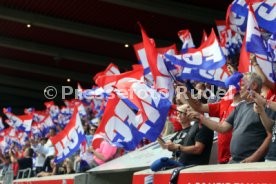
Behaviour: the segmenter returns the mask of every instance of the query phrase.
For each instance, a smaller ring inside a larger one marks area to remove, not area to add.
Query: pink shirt
[[[111,159],[115,156],[117,149],[117,147],[112,146],[107,142],[104,140],[103,140],[100,145],[100,146],[101,147],[96,149],[97,152],[102,154],[106,159],[107,161]],[[94,155],[94,159],[97,164],[100,165],[104,163],[106,162],[99,159],[95,156]]]

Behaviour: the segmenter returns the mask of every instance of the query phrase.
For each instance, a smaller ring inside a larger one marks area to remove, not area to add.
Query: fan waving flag
[[[269,37],[267,44],[268,42],[268,52],[271,54],[272,60],[273,61],[275,62],[276,60],[276,33],[275,33],[273,34],[272,34],[270,38]]]
[[[165,94],[172,100],[174,92],[174,90],[171,76],[168,71],[164,62],[163,55],[159,53],[154,44],[149,38],[146,33],[141,24],[139,24],[141,30],[142,36],[147,58],[149,64],[150,70],[153,76],[154,82],[154,86],[157,91],[161,91]]]
[[[95,83],[100,76],[105,76],[116,75],[120,74],[119,68],[114,64],[112,63],[110,63],[108,67],[103,71],[96,74],[93,78],[94,82],[95,80]]]
[[[246,34],[245,37],[244,36],[242,46],[241,48],[239,61],[238,70],[241,73],[245,73],[249,72],[249,68],[251,64],[250,63],[250,59],[249,54],[246,50]]]
[[[148,62],[146,55],[146,54],[143,42],[139,43],[133,45],[136,56],[136,59],[137,57],[139,63],[141,63],[144,69],[144,75],[146,76],[151,73],[150,70]]]
[[[257,21],[256,21],[253,9],[251,5],[249,5],[249,10],[247,23],[246,40],[246,47],[247,51],[256,54],[258,54],[266,56],[271,59],[270,55],[269,57],[267,46],[265,46],[265,43],[262,37]]]
[[[131,81],[117,85],[117,88],[120,92],[121,89],[123,92],[127,91],[130,93],[122,93],[121,99],[128,98],[126,99],[136,106],[138,111],[137,115],[140,115],[139,123],[140,123],[139,129],[144,135],[148,140],[154,141],[160,134],[162,130],[165,123],[166,118],[171,105],[170,101],[161,94],[156,91],[156,89],[150,88],[142,81]],[[133,107],[132,104],[128,106]]]
[[[258,23],[260,27],[272,33],[276,33],[276,28],[275,30],[276,24],[276,4],[275,0],[266,0],[259,3],[254,3],[253,6],[255,13],[256,18]]]
[[[241,50],[239,62],[238,71],[242,73],[250,72],[254,72],[255,71],[254,67],[251,67],[250,57],[250,53],[246,51],[246,37],[245,35],[243,42],[243,44]],[[256,54],[256,58],[257,62],[264,73],[270,81],[274,82],[275,80],[274,68],[274,64],[272,62],[268,61],[267,57],[265,57],[262,55],[260,55]]]
[[[99,137],[104,138],[113,144],[122,147],[126,150],[134,150],[141,140],[145,137],[151,141],[155,141],[160,134],[164,126],[169,109],[171,104],[169,100],[163,96],[154,89],[148,87],[144,82],[138,81],[131,81],[117,85],[117,89],[113,92],[114,98],[108,101],[106,109],[110,109],[104,112],[103,118],[97,130],[95,137]],[[127,94],[121,91],[128,91]]]
[[[25,107],[24,112],[26,115],[31,114],[35,112],[35,109],[33,108],[26,108]]]
[[[219,45],[215,34],[213,30],[212,31],[210,35],[206,41],[197,49],[191,49],[188,53],[180,55],[173,55],[165,54],[165,57],[171,61],[172,63],[185,67],[196,69],[212,70],[215,69],[220,68],[224,65],[226,61],[223,53]]]
[[[81,143],[85,140],[85,136],[83,128],[80,117],[78,113],[78,108],[76,107],[75,106],[74,111],[69,123],[66,126],[64,130],[60,132],[55,136],[51,138],[50,139],[55,149],[55,162],[57,163],[61,162],[68,157],[75,153],[80,147]]]
[[[93,142],[93,146],[95,149],[98,140],[98,138],[102,138],[106,140],[112,144],[118,147],[122,147],[126,150],[134,150],[139,143],[142,138],[143,134],[137,130],[136,125],[136,113],[129,107],[117,96],[115,92],[110,93],[115,97],[111,99],[110,98],[107,104],[106,109],[103,115],[102,120],[94,136]]]
[[[275,33],[276,31],[275,27],[276,25],[276,7],[275,0],[234,0],[232,4],[228,7],[227,16],[228,25],[230,26],[232,30],[241,34],[242,35],[244,35],[246,30],[247,25],[248,9],[248,4],[252,4],[255,13],[256,19],[260,27],[268,31],[268,32]]]
[[[18,130],[24,131],[26,132],[30,132],[33,119],[33,115],[32,114],[26,115],[21,115],[17,116],[13,114],[10,112],[3,111],[3,112],[7,117],[6,123],[15,128]]]
[[[226,18],[227,24],[233,31],[237,32],[242,35],[244,35],[246,31],[247,22],[248,10],[248,6],[245,0],[234,0],[229,6],[227,12]]]
[[[5,127],[2,120],[2,117],[0,117],[0,132],[5,129]]]
[[[151,86],[154,82],[153,81],[153,77],[150,69],[147,57],[145,48],[143,42],[133,45],[136,55],[136,56],[138,60],[142,65],[144,69],[144,74],[145,78],[150,84]],[[162,55],[168,52],[173,52],[175,54],[177,49],[175,44],[172,45],[167,47],[162,48],[158,48],[157,51],[158,53]]]
[[[104,89],[106,93],[109,93],[113,90],[113,86],[119,83],[128,81],[129,80],[137,79],[138,80],[142,79],[143,75],[143,68],[142,66],[139,68],[137,68],[134,70],[122,73],[122,74],[107,76],[108,75],[101,76],[95,81],[98,86],[103,88]]]
[[[220,41],[220,45],[222,49],[225,56],[231,56],[235,55],[240,52],[240,51],[242,44],[242,39],[239,33],[233,31],[228,27],[226,25],[226,21],[222,20],[216,20],[217,29],[219,34]]]
[[[43,120],[41,120],[40,124],[40,128],[42,132],[43,135],[46,135],[49,131],[50,128],[55,126],[50,116],[51,115],[46,115]]]
[[[197,81],[202,82],[206,82],[210,84],[212,84],[223,87],[227,87],[225,85],[225,80],[229,77],[229,73],[225,64],[222,68],[219,68],[215,70],[211,70],[195,69],[185,67],[182,72],[181,77],[182,80],[188,79]]]
[[[191,34],[189,30],[180,30],[178,33],[178,35],[183,44],[180,52],[183,54],[187,52],[189,48],[194,48],[195,46],[193,42],[193,40]]]

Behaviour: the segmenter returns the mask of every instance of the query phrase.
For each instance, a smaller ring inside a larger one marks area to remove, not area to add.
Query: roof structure
[[[0,108],[11,106],[15,110],[30,107],[43,108],[43,102],[47,101],[43,94],[44,88],[49,85],[58,87],[60,93],[61,85],[69,85],[76,88],[77,81],[86,88],[93,85],[92,77],[98,72],[102,70],[111,62],[119,66],[122,71],[129,69],[131,65],[137,62],[132,45],[141,41],[140,30],[137,21],[141,22],[148,34],[156,40],[157,46],[165,46],[175,43],[181,44],[176,32],[182,29],[189,29],[196,43],[199,43],[204,29],[208,32],[215,26],[215,20],[224,19],[230,0],[215,0],[211,1],[201,0],[105,0],[28,0],[21,1],[16,0],[0,0]],[[130,47],[125,47],[126,43]],[[66,81],[71,78],[71,82]],[[58,103],[62,101],[57,99]]]

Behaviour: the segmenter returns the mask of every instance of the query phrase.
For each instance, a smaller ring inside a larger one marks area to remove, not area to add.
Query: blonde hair
[[[64,161],[66,165],[66,167],[70,167],[68,168],[73,169],[73,163],[71,159],[67,158],[64,160]]]

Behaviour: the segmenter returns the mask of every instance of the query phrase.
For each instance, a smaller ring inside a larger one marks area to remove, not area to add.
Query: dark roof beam
[[[35,91],[41,91],[42,95],[43,94],[43,90],[48,86],[50,85],[55,87],[59,86],[57,84],[53,83],[48,83],[35,81],[33,80],[25,79],[18,77],[14,77],[6,75],[0,74],[0,84],[4,85],[11,86],[19,88],[27,89]]]
[[[127,43],[132,44],[137,43],[142,41],[141,35],[136,35],[118,31],[101,27],[98,27],[90,25],[79,23],[74,22],[62,19],[50,17],[51,16],[45,16],[40,14],[36,14],[28,12],[22,11],[0,6],[0,18],[7,20],[23,23],[25,24],[30,23],[35,26],[56,30],[73,34],[94,38],[113,42],[123,44]],[[172,43],[170,42],[156,39],[156,42],[164,45],[168,45]]]
[[[214,24],[214,21],[218,19],[224,19],[225,17],[225,12],[207,8],[190,5],[182,3],[172,2],[174,1],[156,0],[130,0],[132,1],[126,0],[102,0],[102,1],[118,5],[146,11],[160,14],[183,19],[201,23],[210,24]]]
[[[66,59],[77,61],[84,63],[93,65],[106,66],[112,62],[116,63],[119,67],[123,67],[130,66],[130,61],[128,61],[120,59],[116,59],[109,57],[91,54],[89,53],[78,51],[70,49],[67,49],[55,46],[52,46],[44,44],[18,39],[8,37],[0,36],[0,46],[15,49],[21,50],[34,53],[46,55],[54,57],[60,57]]]
[[[60,69],[51,67],[38,65],[34,64],[27,63],[22,61],[18,61],[4,58],[0,58],[0,67],[17,70],[17,71],[21,71],[26,72],[38,74],[55,77],[57,78],[61,78],[65,79],[69,78],[80,82],[89,82],[91,83],[92,78],[91,80],[92,75],[84,74],[67,70]]]

